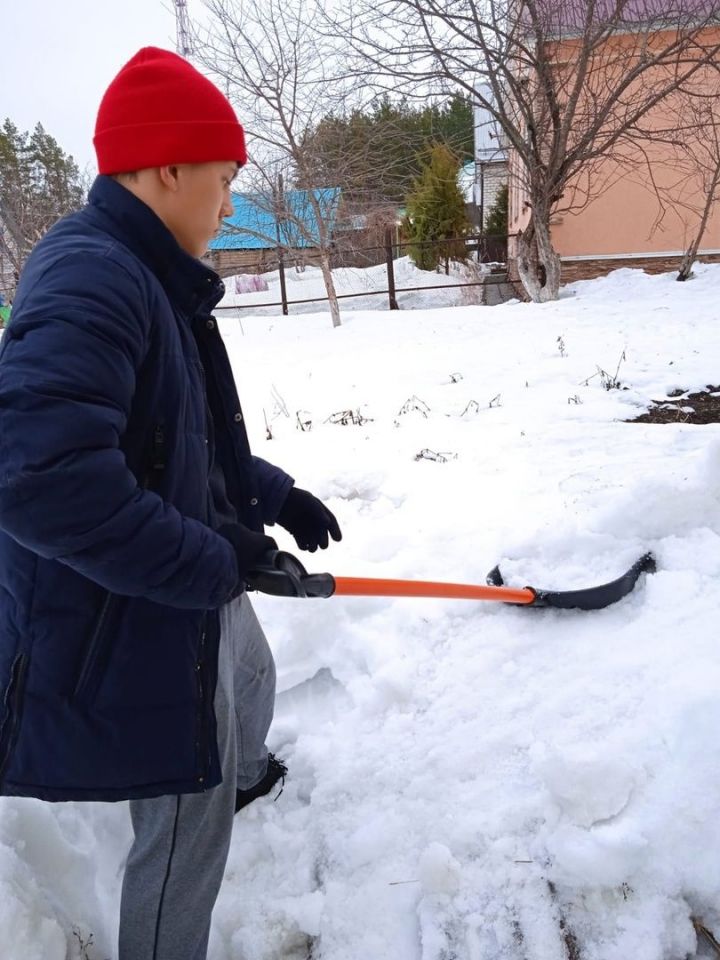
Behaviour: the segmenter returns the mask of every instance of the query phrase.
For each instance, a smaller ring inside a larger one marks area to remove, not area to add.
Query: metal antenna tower
[[[194,51],[192,43],[190,25],[188,14],[187,0],[174,0],[176,15],[177,38],[176,43],[177,52],[184,57],[190,57]]]

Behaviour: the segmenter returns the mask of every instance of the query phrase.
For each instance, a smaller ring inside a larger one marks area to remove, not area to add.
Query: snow
[[[279,694],[270,747],[290,764],[282,796],[256,802],[239,815],[211,936],[210,960],[359,960],[566,960],[573,942],[583,960],[677,960],[697,950],[692,916],[717,932],[720,921],[720,816],[720,662],[716,632],[720,595],[720,425],[624,423],[677,388],[693,391],[718,382],[720,266],[705,266],[689,284],[628,270],[566,288],[558,303],[472,306],[437,306],[436,294],[416,310],[343,309],[343,326],[333,330],[327,311],[285,317],[247,310],[221,319],[256,453],[282,465],[336,513],[345,537],[325,553],[301,556],[309,569],[351,575],[481,582],[496,562],[511,585],[570,588],[608,581],[650,549],[659,565],[622,602],[598,612],[536,610],[465,601],[340,598],[301,601],[259,597],[255,604],[278,660]],[[0,800],[0,919],[5,960],[112,958],[123,860],[131,837],[126,805],[64,804]],[[280,546],[298,553],[290,536],[273,527]],[[620,381],[620,389],[605,389],[598,368]],[[340,411],[354,411],[356,423],[329,422]],[[422,449],[445,455],[443,460],[415,459]]]
[[[450,274],[419,270],[407,255],[394,261],[394,277],[397,290],[415,287],[427,288],[397,293],[397,301],[401,309],[441,307],[467,302],[469,296],[479,297],[478,288],[459,288],[454,284],[476,281],[488,269],[487,265],[469,266],[450,264]],[[338,296],[353,294],[351,298],[340,301],[342,311],[385,310],[388,304],[388,283],[387,266],[383,264],[366,268],[339,268],[332,272]],[[327,293],[319,267],[307,266],[301,269],[288,264],[285,275],[288,301],[292,304],[288,310],[292,314],[317,312],[322,306]],[[235,293],[235,278],[225,279],[227,292],[220,306],[223,311],[231,307],[244,307],[238,313],[239,317],[256,316],[275,316],[282,311],[276,307],[262,305],[281,303],[279,270],[262,274],[270,290],[259,295],[255,292]],[[291,303],[315,299],[309,303]]]

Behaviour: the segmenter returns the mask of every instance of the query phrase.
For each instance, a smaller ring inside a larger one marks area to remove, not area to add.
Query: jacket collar
[[[217,273],[184,251],[179,245],[170,231],[150,207],[109,176],[100,175],[95,180],[89,194],[89,210],[102,221],[103,229],[128,248],[157,276],[172,303],[191,317],[198,313],[209,314],[225,293],[225,287]]]

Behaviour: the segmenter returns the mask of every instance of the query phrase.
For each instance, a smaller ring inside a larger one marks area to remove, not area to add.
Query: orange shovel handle
[[[357,596],[419,597],[500,601],[528,605],[536,600],[536,592],[530,588],[517,588],[461,584],[425,581],[413,581],[390,579],[334,577],[335,585],[334,595]]]
[[[464,584],[394,579],[335,577],[329,573],[308,574],[301,562],[290,553],[274,550],[260,560],[256,569],[247,574],[247,587],[277,597],[328,598],[334,595],[354,596],[417,597],[497,601],[536,608],[548,607],[558,609],[599,610],[625,597],[634,587],[641,573],[656,571],[655,557],[649,553],[639,558],[629,570],[611,582],[569,591],[548,591],[531,587],[517,588],[505,586],[498,566],[488,573],[488,585]]]

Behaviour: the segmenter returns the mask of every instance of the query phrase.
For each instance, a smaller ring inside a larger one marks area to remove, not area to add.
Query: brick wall
[[[258,274],[278,269],[278,259],[276,250],[212,250],[202,260],[222,277],[232,276],[238,274]],[[293,251],[287,253],[285,262],[287,268],[293,267],[298,264],[305,265],[318,263],[317,252],[310,249]]]
[[[561,266],[561,284],[567,284],[580,280],[594,279],[606,275],[615,270],[624,268],[641,269],[652,275],[680,270],[681,255],[673,255],[666,257],[646,257],[609,259],[563,260]],[[508,274],[510,281],[516,284],[517,288],[521,289],[515,258],[511,257],[508,262]],[[700,254],[697,258],[697,262],[712,263],[720,263],[720,254]]]
[[[507,163],[487,165],[484,171],[484,219],[486,220],[489,213],[495,203],[498,193],[502,187],[508,184],[508,167]]]
[[[675,271],[679,270],[681,257],[676,255],[665,257],[650,257],[586,260],[570,260],[562,262],[562,284],[570,283],[578,280],[593,279],[597,277],[604,276],[614,270],[624,268],[642,269],[651,274],[657,274]],[[697,259],[700,262],[716,263],[720,262],[720,254],[700,254]]]

